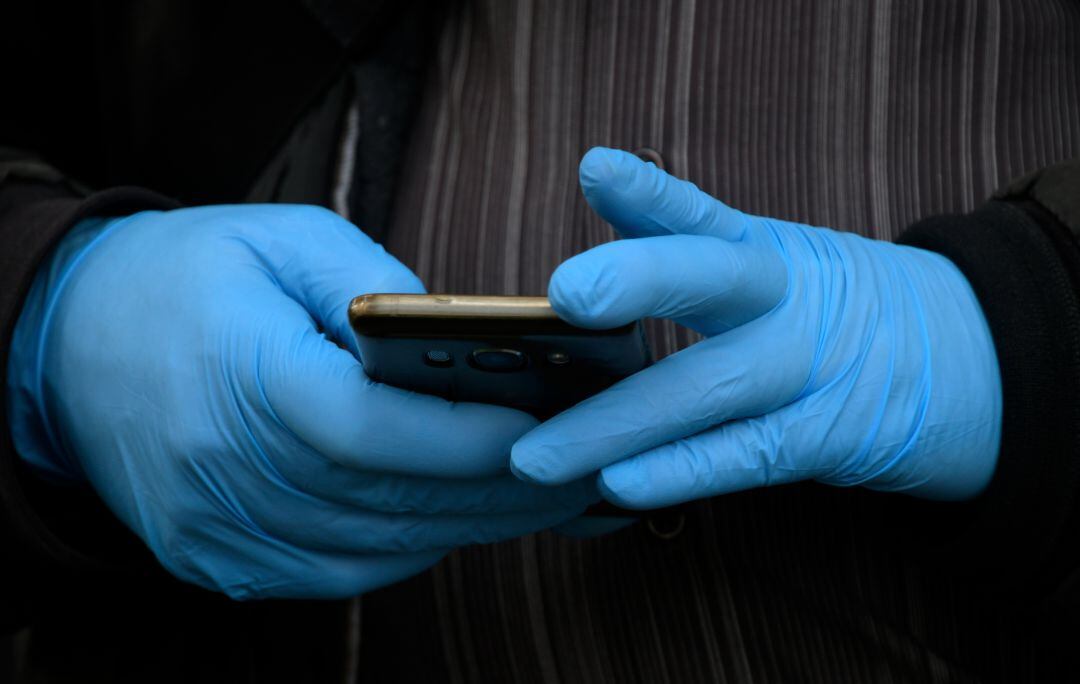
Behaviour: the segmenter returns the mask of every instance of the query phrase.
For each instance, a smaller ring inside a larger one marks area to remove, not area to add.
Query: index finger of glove
[[[265,399],[275,419],[313,449],[339,464],[371,471],[435,477],[464,478],[483,477],[506,471],[511,446],[518,437],[537,424],[535,418],[510,408],[474,403],[457,403],[376,383],[367,377],[361,365],[350,353],[335,346],[309,326],[268,345],[258,362]]]
[[[783,334],[773,322],[765,317],[695,345],[669,357],[552,418],[522,437],[513,447],[511,463],[514,473],[526,480],[544,484],[561,484],[657,446],[695,434],[727,420],[765,414],[791,401],[805,384],[810,360],[786,346]]]

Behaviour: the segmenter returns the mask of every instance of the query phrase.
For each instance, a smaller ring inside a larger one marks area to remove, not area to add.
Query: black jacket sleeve
[[[908,228],[899,241],[940,253],[955,263],[971,283],[989,323],[999,361],[1003,392],[1003,433],[997,469],[988,490],[974,503],[964,505],[949,534],[950,553],[966,571],[1021,589],[1025,594],[1073,601],[1080,574],[1080,510],[1076,502],[1080,479],[1080,251],[1080,160],[1052,167],[1022,178],[970,215],[933,217]]]
[[[6,408],[0,418],[0,546],[4,554],[0,569],[0,629],[12,629],[61,600],[66,590],[77,590],[80,579],[98,572],[114,573],[118,567],[150,567],[146,552],[87,488],[51,486],[24,472],[12,446]],[[39,263],[58,239],[85,216],[125,215],[139,210],[174,208],[176,202],[140,188],[118,188],[86,195],[80,187],[40,161],[12,151],[0,151],[0,356],[5,379],[10,339],[26,293]]]
[[[0,357],[4,373],[12,329],[36,267],[55,242],[82,217],[175,206],[171,199],[127,185],[149,186],[191,205],[241,201],[305,112],[362,60],[403,60],[421,71],[427,63],[415,43],[399,40],[411,21],[437,16],[425,4],[376,1],[344,3],[312,2],[267,3],[253,12],[250,4],[200,0],[178,3],[68,3],[46,0],[0,4],[0,59],[6,66],[0,117]],[[62,591],[105,591],[102,576],[116,578],[117,572],[162,573],[143,548],[87,489],[55,488],[22,471],[12,448],[5,412],[0,419],[0,630],[17,626],[65,602]],[[92,194],[29,154],[12,148],[30,149],[56,167],[105,191]],[[399,149],[373,145],[371,136],[364,147],[381,170]],[[373,131],[384,129],[380,96],[365,111]],[[387,85],[401,97],[402,84]]]

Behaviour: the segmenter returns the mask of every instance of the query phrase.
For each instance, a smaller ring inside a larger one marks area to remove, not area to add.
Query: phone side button
[[[550,351],[546,356],[548,363],[554,366],[564,366],[570,363],[570,358],[567,353],[560,351]]]
[[[438,367],[449,367],[453,365],[453,358],[450,352],[439,350],[430,350],[426,352],[424,360],[427,365]]]
[[[492,372],[507,372],[519,370],[526,365],[527,358],[522,352],[510,349],[477,349],[472,352],[470,358],[472,365],[479,369]]]

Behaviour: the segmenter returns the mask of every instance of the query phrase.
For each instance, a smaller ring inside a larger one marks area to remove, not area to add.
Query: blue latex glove
[[[978,302],[965,278],[950,261],[934,253],[829,230],[743,214],[628,153],[595,148],[581,161],[580,180],[589,204],[627,239],[602,245],[562,263],[550,281],[549,296],[560,317],[590,329],[612,327],[643,317],[670,318],[708,337],[540,425],[513,445],[512,467],[523,479],[546,484],[564,483],[598,470],[601,491],[612,503],[631,508],[652,508],[743,489],[809,479],[836,485],[857,485],[937,499],[958,500],[976,496],[993,476],[1000,437],[1001,387],[992,338]]]
[[[598,497],[591,481],[553,491],[521,483],[506,470],[511,444],[536,423],[529,415],[506,408],[446,401],[373,383],[363,372],[346,316],[350,297],[365,292],[422,292],[422,285],[412,273],[347,221],[323,209],[301,206],[253,205],[196,208],[85,221],[66,237],[38,275],[18,323],[9,364],[9,403],[16,447],[25,460],[56,478],[87,479],[117,516],[146,542],[163,565],[178,577],[241,598],[264,596],[341,597],[390,583],[430,566],[452,547],[513,537],[570,520]],[[353,350],[338,348],[320,329]]]

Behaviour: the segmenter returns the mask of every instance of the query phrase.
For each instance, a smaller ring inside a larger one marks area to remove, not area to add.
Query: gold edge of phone
[[[349,307],[350,319],[371,316],[399,316],[467,319],[476,318],[542,320],[558,319],[547,298],[540,296],[496,296],[478,295],[377,293],[358,296],[351,301]]]

